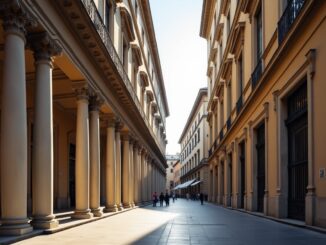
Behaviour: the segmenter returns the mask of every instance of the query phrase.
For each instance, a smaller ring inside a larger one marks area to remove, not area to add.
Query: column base
[[[268,192],[265,192],[264,199],[264,211],[263,211],[265,215],[268,215]]]
[[[276,196],[275,200],[276,208],[276,217],[279,218],[286,218],[288,213],[287,211],[288,207],[287,197],[283,196],[283,194],[279,193]]]
[[[2,219],[1,221],[2,225],[0,227],[0,235],[3,236],[17,236],[29,233],[33,231],[33,227],[28,223],[30,221],[27,219]]]
[[[71,217],[75,219],[88,219],[93,218],[93,214],[91,213],[89,209],[87,210],[75,210],[75,212]]]
[[[122,204],[120,203],[121,204],[117,205],[118,211],[120,211],[124,210],[124,208]]]
[[[104,214],[105,213],[116,212],[118,211],[118,209],[117,205],[110,205],[106,207],[103,209]]]
[[[96,208],[98,209],[91,209],[91,213],[92,213],[94,217],[101,217],[103,214],[100,209],[101,208]]]
[[[54,215],[49,215],[47,216],[34,216],[32,221],[31,222],[31,223],[34,228],[41,229],[49,229],[56,228],[59,224],[60,223],[56,220]]]
[[[123,203],[123,208],[127,209],[125,208],[131,208],[132,207],[130,203]]]
[[[316,197],[314,191],[310,191],[308,188],[308,193],[306,194],[305,201],[305,223],[308,225],[315,225],[315,209]]]

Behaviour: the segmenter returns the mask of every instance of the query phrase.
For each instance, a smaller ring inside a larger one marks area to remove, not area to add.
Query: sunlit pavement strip
[[[279,223],[269,220],[209,204],[201,205],[196,201],[189,201],[178,199],[175,203],[171,203],[169,207],[152,207],[140,208],[124,213],[57,233],[50,235],[44,235],[25,240],[16,244],[110,244],[139,244],[143,245],[164,244],[192,244],[251,245],[285,245],[289,244],[304,245],[326,245],[326,235],[312,231]]]

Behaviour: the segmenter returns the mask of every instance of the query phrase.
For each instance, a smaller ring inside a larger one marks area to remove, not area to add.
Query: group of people
[[[192,200],[197,200],[199,199],[201,203],[202,206],[204,201],[204,197],[203,193],[199,193],[196,195],[197,194],[192,194],[191,197]],[[186,193],[186,199],[189,200],[190,198],[190,194],[188,193]]]
[[[165,201],[165,205],[168,206],[169,206],[170,198],[170,196],[168,192],[165,193],[165,196],[163,192],[161,192],[159,196],[158,196],[156,192],[153,193],[153,199],[152,197],[153,203],[153,207],[156,207],[158,200],[160,203],[160,207],[164,206],[163,205],[164,200]],[[176,198],[175,199],[175,194],[173,193],[171,194],[173,201],[173,203]]]

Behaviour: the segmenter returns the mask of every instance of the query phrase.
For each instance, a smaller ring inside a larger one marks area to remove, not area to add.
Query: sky
[[[178,142],[194,103],[199,89],[207,86],[206,72],[207,68],[206,40],[199,36],[201,16],[202,0],[150,0],[151,9],[163,75],[169,108],[170,112],[170,116],[166,119],[166,131],[168,143],[167,147],[166,154],[173,154],[180,153],[180,146]]]

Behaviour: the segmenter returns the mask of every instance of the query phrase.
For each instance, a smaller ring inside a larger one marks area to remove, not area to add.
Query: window
[[[198,136],[198,142],[200,142],[200,127],[197,131],[197,136],[198,134],[197,138]]]
[[[142,38],[143,46],[145,45],[145,39],[144,41],[145,35],[144,30],[142,27],[141,34]]]
[[[229,9],[227,16],[227,37],[229,35],[230,31],[230,11]]]
[[[138,5],[137,0],[135,0],[135,13],[136,19],[137,21],[138,11]]]
[[[170,173],[173,173],[173,168],[171,168],[170,171]]]
[[[244,88],[243,83],[243,62],[242,57],[243,59],[243,54],[241,51],[241,53],[238,60],[238,72],[239,70],[238,77],[238,82],[240,95],[241,95],[243,91],[243,86]]]
[[[104,21],[107,28],[108,29],[109,29],[110,21],[110,13],[111,7],[109,2],[108,0],[106,1],[105,12],[105,19]]]
[[[128,73],[128,44],[126,42],[124,37],[121,39],[123,39],[122,42],[123,42],[122,53],[122,59],[124,68],[127,73]]]

